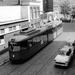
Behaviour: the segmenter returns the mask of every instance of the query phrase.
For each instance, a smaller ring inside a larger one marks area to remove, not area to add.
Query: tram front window
[[[9,43],[9,50],[12,51],[20,51],[20,46],[15,44],[10,43],[12,44]]]
[[[13,51],[20,51],[20,46],[14,46],[13,49]]]

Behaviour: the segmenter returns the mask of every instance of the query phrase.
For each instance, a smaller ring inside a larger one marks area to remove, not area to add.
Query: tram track
[[[24,67],[27,68],[23,70],[22,73],[28,69],[36,62],[37,62],[38,59],[40,59],[40,56],[42,57],[43,56],[49,51],[49,47],[48,50],[46,50],[42,55],[37,54],[39,55],[39,56],[36,60],[32,62],[33,63],[28,66],[26,67],[28,68]],[[13,71],[23,65],[22,63],[21,65],[19,65],[16,67],[10,72],[5,75],[10,75]],[[33,60],[35,58],[30,59]],[[35,55],[35,57],[36,57],[36,56]]]
[[[27,69],[35,63],[40,57],[41,56],[42,56],[47,52],[49,51],[47,49],[43,54],[38,57],[33,63],[32,61],[32,63],[30,66],[29,65]],[[6,64],[7,63],[8,63],[7,66],[10,64],[10,60],[8,58],[6,62],[5,60],[1,65],[0,67]],[[22,65],[21,63],[20,65],[19,65],[16,67],[10,72],[4,75],[8,75],[16,69]],[[40,52],[42,52],[41,50]],[[34,59],[34,58],[33,57],[33,59]]]
[[[30,75],[37,75],[40,72],[40,70],[42,70],[43,67],[45,67],[45,65],[48,63],[48,61],[52,60],[55,57],[56,52],[58,52],[58,51],[61,47],[63,47],[68,39],[68,38],[65,39],[65,41],[63,41],[63,44],[61,44],[59,43],[59,45],[61,45],[61,46],[59,46],[57,45],[59,48],[56,47],[57,51],[53,54],[53,56],[51,56],[51,58],[49,58],[49,60],[43,65],[43,63],[40,63],[38,64],[36,63],[36,64],[33,64],[33,66],[31,67],[31,69],[29,68],[30,70],[27,71],[26,73],[24,71],[26,71],[25,69],[21,74],[18,75],[25,75],[25,74],[28,74],[29,75],[30,74]],[[42,64],[43,65],[43,67],[40,68],[38,71],[34,69],[34,70],[32,70],[33,69],[33,67],[35,68],[39,67],[37,65]],[[31,72],[30,70],[32,70]],[[29,74],[28,72],[30,72]],[[36,72],[35,74],[34,72]],[[48,50],[49,48],[47,50],[50,51]],[[62,38],[63,39],[63,38]],[[65,43],[64,43],[65,42]],[[53,50],[53,49],[52,49]],[[48,54],[48,53],[47,53]],[[50,56],[49,56],[50,57]],[[43,62],[43,61],[42,61]],[[37,71],[37,72],[36,71]],[[24,72],[24,73],[23,72]],[[32,72],[33,72],[33,73]]]
[[[24,71],[21,72],[23,73],[25,71],[35,63],[40,57],[41,56],[41,57],[45,55],[44,54],[48,52],[50,50],[46,50],[43,54],[38,57],[36,60],[32,62],[33,63],[28,66],[27,67]],[[4,75],[10,75],[10,73],[14,71],[14,70],[18,68],[23,64],[19,64],[21,65],[18,65],[15,67],[10,71],[6,74]],[[7,63],[8,63],[9,66],[10,62],[9,60],[7,61],[5,61],[3,65]],[[41,67],[40,71],[42,69]],[[53,43],[54,43],[54,42],[53,41]],[[61,47],[62,47],[62,46],[61,45]],[[48,49],[49,49],[49,48],[48,47]],[[55,51],[55,53],[56,53],[56,52]],[[54,55],[55,55],[55,54],[54,53]],[[33,57],[33,59],[34,59],[34,58]],[[49,60],[50,60],[50,59],[49,58]],[[45,65],[46,65],[46,64],[45,63]],[[43,67],[44,67],[44,66],[43,65]]]
[[[38,75],[39,72],[43,70],[42,69],[46,66],[48,62],[50,63],[57,54],[60,49],[67,43],[65,42],[54,54],[52,56],[43,66],[35,75]]]
[[[38,59],[40,59],[40,57],[43,57],[49,50],[50,47],[49,46],[47,50],[44,50],[43,54],[42,51],[40,51],[41,52],[41,55],[39,55],[39,53],[38,54],[39,57],[36,56],[30,60],[33,60],[32,62],[31,61],[27,61],[32,64],[29,64],[28,66],[26,66],[26,69],[25,69],[20,73],[20,75],[25,71],[28,70],[34,63],[37,62]],[[9,75],[18,68],[23,65],[23,64],[21,64],[14,67],[13,67],[13,69],[6,73],[5,75]],[[8,60],[8,61],[5,61],[5,63],[3,65],[5,64],[8,63],[8,65],[10,64],[10,61]],[[48,61],[43,66],[36,74],[38,74],[39,71],[44,67]],[[54,56],[53,56],[49,59],[49,62]],[[59,49],[62,47],[63,43]],[[53,54],[54,55],[57,53],[55,52],[55,54]],[[55,42],[52,42],[51,44]],[[34,58],[36,58],[36,60]],[[53,47],[53,46],[50,46]],[[24,64],[24,65],[27,63]],[[45,49],[45,48],[44,48]],[[37,57],[37,58],[36,57]],[[35,61],[34,60],[35,60]]]
[[[34,75],[38,75],[38,74],[47,64],[47,63],[52,61],[53,59],[57,54],[60,49],[64,46],[66,42],[65,43],[53,54],[49,60],[45,63],[41,69],[39,69],[39,71]]]
[[[30,67],[40,58],[40,56],[42,57],[44,54],[48,52],[48,50],[47,50],[41,55],[38,54],[39,56],[34,62],[31,62],[33,63],[24,70],[24,71],[28,69]],[[10,75],[10,73],[14,71],[14,70],[22,65],[23,64],[20,65],[11,71],[11,72],[7,74],[5,75]],[[33,60],[35,58],[30,59]],[[42,52],[41,50],[40,52]],[[35,57],[36,57],[36,56],[35,55]]]
[[[54,58],[58,51],[58,49],[51,57],[45,64],[41,67],[35,75],[37,75],[40,70],[52,59]],[[20,74],[18,75],[22,75],[23,72],[27,70],[25,70]],[[64,42],[63,46],[65,44]],[[62,46],[59,48],[60,49]],[[32,63],[32,65],[33,65],[33,64]],[[33,75],[34,75],[34,74],[33,73]]]

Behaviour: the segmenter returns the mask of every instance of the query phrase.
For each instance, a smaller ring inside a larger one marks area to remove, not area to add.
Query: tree
[[[73,6],[72,9],[72,14],[75,15],[75,6]]]
[[[75,18],[75,6],[73,6],[72,9],[71,14],[72,18]]]
[[[67,17],[70,13],[71,9],[69,1],[68,0],[63,2],[60,4],[61,15],[62,14],[65,16],[63,17]]]

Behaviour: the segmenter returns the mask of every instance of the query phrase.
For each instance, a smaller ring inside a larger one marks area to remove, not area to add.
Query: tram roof
[[[39,29],[37,30],[38,32],[37,33],[33,33],[30,35],[24,34],[20,34],[15,36],[10,39],[14,40],[16,42],[20,42],[26,40],[27,40],[36,36],[46,31],[46,29]]]
[[[22,39],[27,39],[29,37],[25,35],[18,35],[13,37],[10,39],[14,39],[15,42],[18,42],[24,40]]]

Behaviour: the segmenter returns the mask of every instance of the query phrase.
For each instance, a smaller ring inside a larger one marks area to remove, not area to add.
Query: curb
[[[6,49],[4,49],[0,51],[0,55],[1,55],[9,50],[8,49],[7,47]]]

